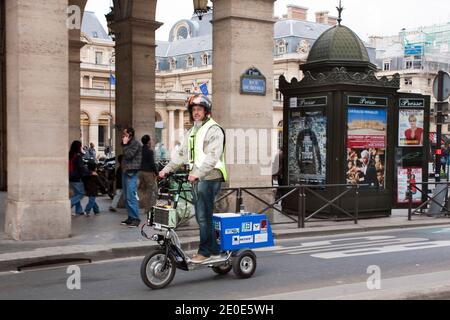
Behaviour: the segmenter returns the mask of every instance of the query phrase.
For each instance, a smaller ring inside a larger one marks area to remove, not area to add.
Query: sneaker
[[[129,216],[127,219],[121,222],[122,225],[130,225],[132,220]]]
[[[128,226],[130,228],[140,227],[139,226],[141,221],[138,219],[132,219],[132,220]]]
[[[91,216],[90,215],[90,213],[88,212],[84,212],[84,215],[87,217]]]
[[[113,212],[117,212],[117,211],[114,207],[110,206],[112,207],[109,207],[109,211]]]
[[[95,214],[93,215],[99,215],[101,213],[98,211],[93,213]]]
[[[200,254],[198,254],[194,256],[191,260],[192,263],[202,263],[212,258],[210,257],[206,257]]]

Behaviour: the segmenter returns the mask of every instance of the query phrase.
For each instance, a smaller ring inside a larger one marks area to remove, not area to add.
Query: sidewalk
[[[86,260],[95,261],[145,255],[156,243],[143,238],[140,233],[140,228],[129,228],[119,224],[127,217],[125,209],[120,209],[115,213],[107,211],[110,203],[109,198],[101,197],[98,201],[101,211],[101,215],[86,217],[82,216],[72,218],[72,235],[69,239],[38,241],[26,241],[20,242],[8,239],[2,228],[0,232],[0,272],[9,271],[16,271],[21,267],[36,263],[49,264],[56,261],[68,263],[68,262]],[[272,225],[272,229],[275,239],[279,239],[369,231],[386,229],[442,225],[450,225],[450,218],[431,218],[424,216],[414,216],[412,221],[407,221],[407,210],[394,210],[390,217],[370,219],[360,219],[356,225],[353,221],[325,221],[307,222],[304,229],[297,228],[297,223]],[[196,249],[198,244],[198,234],[197,225],[194,218],[189,221],[189,225],[184,227],[177,232],[185,250]],[[4,227],[5,193],[0,193],[0,225]],[[275,212],[274,217],[275,222],[285,222],[290,220]],[[146,229],[151,236],[152,229]],[[147,218],[143,214],[142,223]],[[83,201],[84,206],[87,201],[86,197]]]

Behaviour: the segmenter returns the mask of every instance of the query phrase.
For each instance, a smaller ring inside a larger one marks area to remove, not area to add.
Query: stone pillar
[[[230,187],[241,186],[271,186],[270,164],[266,162],[271,152],[265,149],[271,145],[259,136],[260,133],[270,133],[272,126],[272,118],[273,108],[272,104],[273,80],[273,39],[274,21],[273,16],[274,0],[214,0],[213,23],[213,75],[212,80],[214,91],[213,116],[227,131],[227,168],[229,172],[229,183]],[[240,76],[251,67],[257,68],[266,78],[266,96],[248,95],[240,95]],[[246,163],[237,164],[237,152],[245,152]],[[238,140],[243,138],[243,132],[235,131],[240,129],[251,138],[245,140],[245,146],[239,145]],[[258,207],[246,206],[247,210],[254,210]],[[270,200],[272,193],[268,192],[266,199]],[[253,164],[251,158],[257,156]]]
[[[136,131],[136,137],[140,138],[143,134],[155,135],[155,31],[161,24],[154,20],[156,8],[156,0],[136,0],[132,1],[114,0],[113,21],[110,26],[114,32],[116,43],[116,77],[117,81],[116,90],[116,127],[120,130],[116,130],[116,150],[122,150],[120,145],[122,129],[126,126],[133,126]]]
[[[67,146],[69,122],[69,76],[68,33],[66,24],[67,14],[67,1],[59,0],[38,1],[32,0],[6,0],[6,20],[7,76],[8,184],[5,226],[5,232],[15,240],[37,240],[63,238],[70,236],[71,226],[70,204],[68,198],[68,151]]]
[[[98,152],[98,147],[99,143],[98,138],[98,133],[99,129],[98,128],[99,124],[96,122],[90,122],[89,129],[89,144],[92,142],[95,144],[95,147]],[[89,147],[89,145],[87,146]]]
[[[80,50],[85,44],[79,40],[72,39],[69,42],[69,146],[72,141],[76,140],[80,140],[80,70]],[[78,34],[78,39],[79,39],[80,30],[71,30]],[[74,36],[70,35],[71,38]]]
[[[80,50],[86,44],[80,40],[81,33],[80,29],[74,28],[76,29],[69,29],[69,102],[69,147],[73,140],[80,140],[81,136],[80,119],[80,83],[82,83],[80,80],[81,77],[80,72]],[[82,17],[87,0],[70,0],[68,5],[75,5],[80,8],[81,16]]]
[[[93,76],[91,76],[93,75],[89,76],[89,88],[92,89],[93,87]]]
[[[184,132],[184,110],[179,110],[179,123],[178,128],[179,132],[178,133],[178,138],[181,144],[183,142]]]
[[[172,151],[174,145],[175,133],[175,124],[174,117],[175,111],[174,109],[170,109],[168,110],[169,114],[168,129],[169,139],[167,147],[170,152]]]

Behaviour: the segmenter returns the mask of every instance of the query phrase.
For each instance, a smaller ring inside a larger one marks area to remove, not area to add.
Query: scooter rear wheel
[[[141,277],[143,281],[149,288],[154,289],[161,289],[165,287],[170,284],[173,279],[175,275],[176,269],[175,262],[172,256],[169,255],[167,263],[164,269],[165,254],[164,250],[159,249],[154,251],[153,251],[145,257],[141,265]]]
[[[250,278],[254,273],[256,269],[257,265],[256,256],[253,251],[247,250],[240,253],[233,257],[232,264],[234,273],[240,278]]]
[[[231,270],[232,269],[232,265],[228,264],[224,264],[226,265],[223,265],[212,267],[213,271],[218,274],[220,275],[224,275],[229,273]]]

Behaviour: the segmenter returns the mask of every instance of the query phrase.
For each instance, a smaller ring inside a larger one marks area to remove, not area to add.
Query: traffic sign
[[[450,95],[450,76],[448,73],[444,72],[443,73],[443,89],[442,87],[443,92],[443,96],[442,101],[445,100],[447,100]],[[439,76],[436,76],[433,83],[433,94],[435,98],[439,101],[438,92],[438,86],[439,82],[438,80]]]

